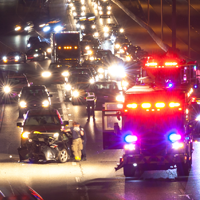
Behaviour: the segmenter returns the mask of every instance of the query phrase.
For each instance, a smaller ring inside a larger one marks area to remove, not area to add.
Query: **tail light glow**
[[[151,67],[159,65],[156,63],[158,62],[149,62],[151,63],[146,63],[145,66]]]
[[[176,62],[165,62],[165,66],[177,66],[178,63]]]

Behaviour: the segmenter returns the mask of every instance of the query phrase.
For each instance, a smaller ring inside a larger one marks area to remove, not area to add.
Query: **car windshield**
[[[90,73],[89,69],[77,69],[75,70],[74,70],[70,73],[75,74],[90,74]]]
[[[69,82],[72,83],[77,83],[80,82],[78,83],[83,82],[88,82],[89,81],[89,77],[86,75],[76,76],[78,75],[73,75],[69,77]]]
[[[55,125],[60,125],[61,123],[57,115],[52,116],[50,115],[43,115],[41,116],[32,116],[28,117],[25,121],[25,125],[24,123],[25,127],[27,125],[32,126],[45,125],[49,124],[50,126],[50,124]]]
[[[16,56],[21,54],[18,52],[10,52],[6,55],[9,56]]]
[[[47,95],[46,91],[43,89],[26,89],[22,91],[22,97],[27,96],[37,96],[46,97]]]
[[[8,82],[10,82],[8,83],[12,85],[23,84],[27,84],[27,80],[24,78],[9,78]]]
[[[108,90],[117,90],[118,89],[116,84],[114,83],[108,83],[104,82],[106,83],[96,83],[95,86],[96,88],[94,89],[101,90],[105,90],[103,89]]]

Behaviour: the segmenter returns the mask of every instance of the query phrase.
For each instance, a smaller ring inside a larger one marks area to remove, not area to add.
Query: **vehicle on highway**
[[[111,16],[111,10],[112,8],[110,3],[108,2],[110,1],[98,1],[98,11],[101,19],[102,18],[106,18]]]
[[[46,54],[49,58],[51,55],[51,50],[52,52],[50,44],[46,42],[42,41],[43,42],[40,42],[33,46],[32,49],[40,49],[46,52]]]
[[[31,48],[32,47],[38,43],[40,43],[42,41],[40,37],[41,36],[32,36],[28,39],[27,44],[27,48]]]
[[[36,60],[38,61],[41,60],[45,60],[46,56],[47,55],[46,50],[45,50],[42,48],[33,48],[29,49],[26,53],[28,61],[29,60],[34,60],[32,61]],[[34,45],[34,47],[36,46],[38,45]]]
[[[75,18],[73,19],[79,19],[81,17],[85,16],[86,14],[85,10],[86,12],[86,5],[85,5],[80,2],[74,2],[73,4],[72,2],[71,8],[73,17]]]
[[[25,23],[26,24],[19,22],[21,23],[16,24],[14,27],[15,34],[16,33],[29,33],[33,31],[34,25],[32,21],[29,21]]]
[[[95,93],[96,101],[96,109],[102,109],[102,105],[106,102],[121,102],[121,99],[123,102],[123,95],[118,86],[117,82],[115,81],[97,81],[99,82],[95,82],[91,90],[92,91]]]
[[[26,54],[23,53],[19,51],[12,51],[8,53],[7,54],[7,55],[2,57],[3,64],[4,63],[23,63],[21,62],[26,63],[27,59],[27,58]]]
[[[67,100],[71,99],[72,104],[75,105],[79,104],[86,103],[85,96],[87,90],[94,84],[94,80],[87,74],[73,74],[69,76],[68,80],[65,85],[65,99]]]
[[[18,150],[20,161],[20,162],[28,159],[31,163],[36,163],[42,160],[43,161],[57,161],[61,163],[67,162],[70,158],[71,154],[71,145],[72,135],[71,137],[66,134],[63,134],[61,131],[57,132],[44,132],[34,131],[27,135],[28,139],[24,145],[23,147],[19,147]],[[40,122],[45,123],[45,118],[41,118],[37,116],[36,118],[35,116],[35,120]]]
[[[63,129],[65,128],[65,125],[68,125],[68,121],[63,121],[59,112],[58,111],[58,110],[50,108],[51,109],[36,109],[30,110],[26,113],[26,117],[24,119],[23,123],[20,122],[16,125],[20,128],[22,128],[21,139],[21,147],[26,147],[26,143],[28,139],[29,134],[34,132],[34,131],[50,133],[53,138],[54,133],[58,133]]]
[[[187,107],[187,102],[185,98],[185,92],[180,90],[167,90],[160,87],[152,87],[149,85],[136,85],[126,91],[125,101],[117,113],[117,104],[115,104],[115,113],[104,124],[104,148],[124,149],[125,151],[116,170],[123,168],[125,177],[130,177],[135,176],[136,170],[164,170],[176,168],[178,176],[188,176],[192,164],[193,142],[192,132],[185,129],[187,125],[185,110]],[[114,112],[112,109],[105,109],[105,113],[103,110],[103,120],[106,116]]]
[[[58,33],[52,33],[51,38],[51,47],[52,51],[51,58],[52,63],[67,63],[71,65],[75,65],[80,63],[80,33],[77,31],[64,31],[66,32]]]
[[[80,31],[82,35],[83,34],[90,35],[94,36],[94,33],[96,38],[97,37],[98,37],[96,26],[95,22],[93,21],[86,20],[82,21],[84,20],[79,20],[76,24],[77,31]]]
[[[117,37],[115,41],[114,50],[115,55],[117,53],[119,53],[119,50],[122,49],[123,49],[124,52],[128,51],[128,48],[132,45],[128,38],[126,36],[122,35],[118,37]]]
[[[8,71],[2,74],[1,72],[1,84],[2,82],[1,89],[1,103],[11,103],[12,101],[16,101],[18,97],[18,95],[22,88],[26,86],[28,87],[30,85],[26,76],[24,73],[20,73]]]
[[[51,105],[51,101],[50,97],[52,97],[52,95],[48,93],[47,88],[43,85],[32,85],[28,87],[27,86],[22,88],[22,89],[18,96],[19,112],[19,117],[23,117],[23,113],[24,114],[30,109],[34,109],[49,108]]]

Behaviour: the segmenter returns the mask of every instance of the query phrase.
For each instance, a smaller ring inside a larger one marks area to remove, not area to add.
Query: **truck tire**
[[[123,168],[124,172],[124,176],[127,177],[134,177],[135,176],[136,168],[131,164],[126,164],[126,166],[125,164]]]
[[[189,172],[190,168],[189,166],[189,162],[188,161],[185,163],[181,163],[177,164],[177,174],[178,178],[180,176],[189,176]]]
[[[61,150],[60,150],[58,154],[58,162],[62,163],[67,162],[70,157],[66,149],[65,148]]]

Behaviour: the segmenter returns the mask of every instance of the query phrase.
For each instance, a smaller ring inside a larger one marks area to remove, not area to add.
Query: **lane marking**
[[[80,182],[80,177],[75,177],[76,182]]]

